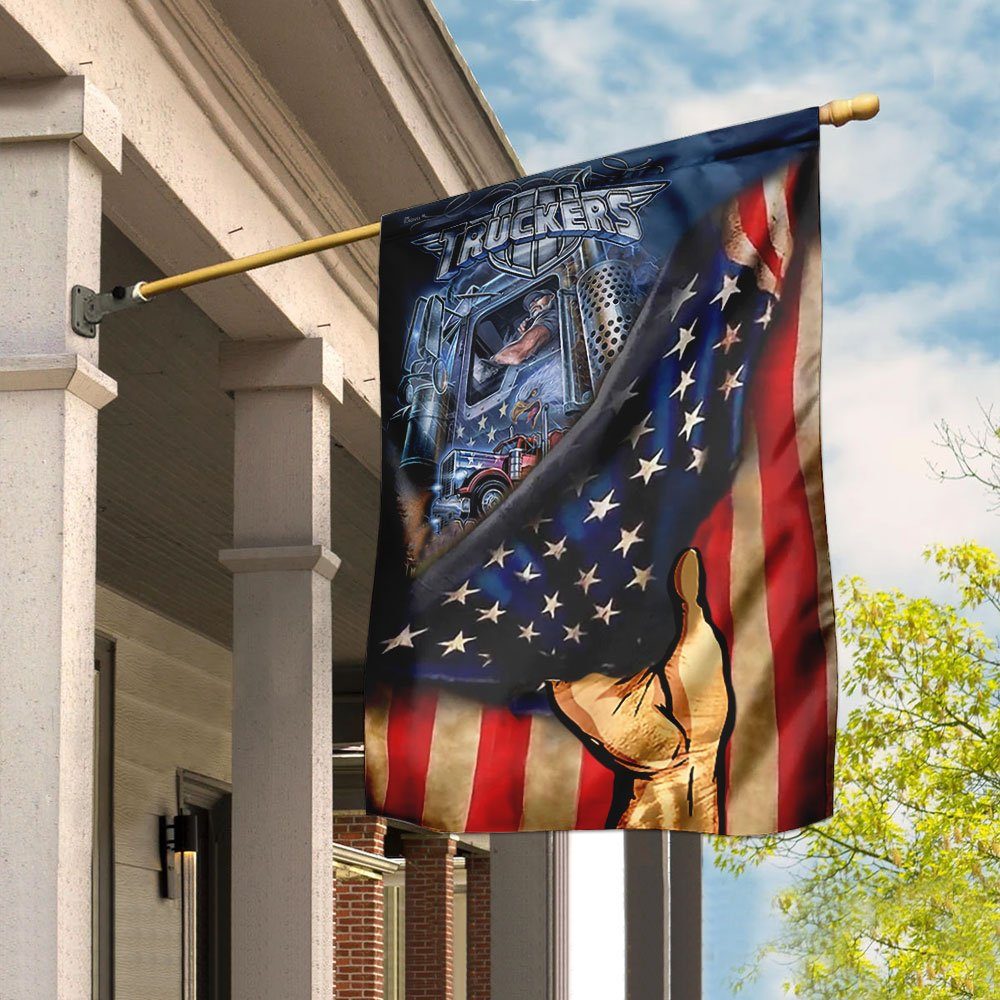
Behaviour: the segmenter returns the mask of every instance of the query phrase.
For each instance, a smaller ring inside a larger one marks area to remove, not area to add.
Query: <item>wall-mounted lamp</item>
[[[180,814],[173,817],[159,816],[159,842],[161,895],[165,898],[177,898],[179,894],[178,888],[183,856],[188,855],[191,861],[196,853],[198,839],[197,816],[189,814]]]

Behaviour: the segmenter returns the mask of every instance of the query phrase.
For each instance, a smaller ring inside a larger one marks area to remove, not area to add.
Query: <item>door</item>
[[[113,1000],[113,909],[114,887],[113,830],[113,759],[114,667],[114,649],[112,641],[98,636],[95,641],[94,667],[94,720],[92,880],[92,1000]]]
[[[179,780],[179,800],[183,811],[197,816],[197,837],[196,866],[193,878],[184,878],[185,938],[185,1000],[230,1000],[230,898],[231,876],[231,792],[228,784],[182,771]]]

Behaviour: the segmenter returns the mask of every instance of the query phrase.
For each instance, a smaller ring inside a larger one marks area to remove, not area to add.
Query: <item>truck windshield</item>
[[[558,292],[558,277],[550,276],[534,285],[520,288],[517,295],[481,314],[474,324],[465,397],[465,406],[474,406],[502,390],[505,377],[510,370],[509,365],[496,365],[490,359],[505,346],[517,340],[521,335],[520,325],[528,319],[528,312],[523,300],[525,295],[538,288]],[[554,340],[543,352],[547,356],[552,350],[558,350],[558,341]]]

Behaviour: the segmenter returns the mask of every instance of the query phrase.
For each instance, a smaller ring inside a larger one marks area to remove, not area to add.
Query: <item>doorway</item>
[[[178,800],[181,811],[197,816],[197,845],[193,870],[184,872],[182,896],[184,939],[184,1000],[230,1000],[230,916],[232,792],[227,783],[181,770],[178,776]]]

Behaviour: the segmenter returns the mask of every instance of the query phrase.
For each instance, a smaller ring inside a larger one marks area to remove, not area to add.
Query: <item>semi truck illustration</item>
[[[513,488],[523,480],[558,441],[563,431],[548,429],[547,406],[542,408],[542,426],[540,432],[531,434],[515,433],[512,425],[509,438],[498,442],[491,452],[459,447],[452,448],[441,463],[435,497],[430,508],[431,523],[436,526],[453,519],[467,520],[484,516],[501,503]]]
[[[432,493],[427,519],[435,532],[451,521],[468,521],[486,516],[531,472],[590,402],[626,339],[643,301],[630,258],[606,255],[605,246],[587,238],[569,258],[534,278],[500,272],[486,265],[477,272],[479,282],[451,282],[447,290],[416,299],[404,352],[404,374],[399,387],[400,408],[393,417],[406,421],[400,465],[412,487]],[[508,348],[534,322],[544,322],[551,331],[530,353],[511,360]],[[544,304],[544,319],[537,318]]]

